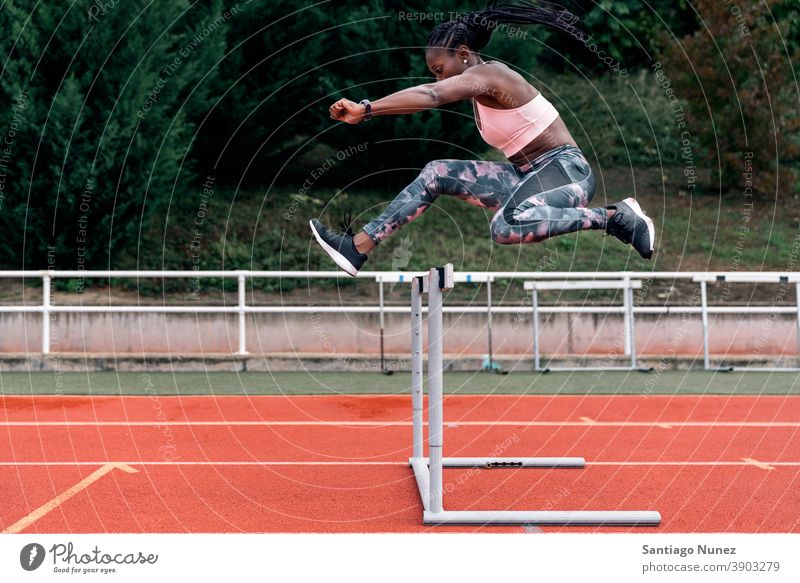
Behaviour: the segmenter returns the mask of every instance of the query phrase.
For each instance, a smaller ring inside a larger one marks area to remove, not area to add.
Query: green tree
[[[558,31],[551,31],[544,40],[548,48],[542,57],[549,68],[561,71],[577,70],[590,75],[618,74],[622,71],[630,73],[650,65],[655,58],[661,33],[679,37],[697,29],[697,25],[690,4],[687,0],[578,0],[562,4],[582,20],[579,25],[587,39],[575,38]]]
[[[776,41],[779,36],[788,39],[794,11],[781,9],[788,3],[783,1],[761,2],[738,6],[714,0],[698,0],[694,3],[703,28],[677,42],[663,41],[666,47],[661,57],[666,75],[676,93],[686,104],[688,124],[712,173],[713,181],[723,190],[735,187],[750,188],[763,195],[787,194],[797,190],[797,165],[800,158],[798,135],[800,128],[800,103],[796,79],[797,49]],[[772,15],[785,14],[786,20],[774,21]]]
[[[224,53],[225,31],[217,25],[217,34],[204,32],[223,10],[220,0],[193,9],[187,0],[177,0],[156,4],[138,0],[122,3],[95,3],[84,0],[69,4],[39,4],[30,9],[28,3],[5,2],[0,10],[0,29],[11,32],[0,37],[0,51],[9,65],[1,72],[0,99],[4,110],[2,131],[12,127],[15,112],[9,107],[23,90],[28,96],[10,156],[0,226],[6,235],[0,242],[0,266],[38,268],[47,266],[48,246],[55,248],[52,266],[59,268],[96,268],[135,265],[137,246],[143,236],[140,219],[153,213],[164,214],[174,196],[184,196],[194,175],[191,151],[193,131],[199,113],[208,108],[212,97],[202,77]]]

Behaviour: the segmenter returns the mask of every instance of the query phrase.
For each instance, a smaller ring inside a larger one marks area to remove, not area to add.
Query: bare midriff
[[[522,165],[535,159],[546,152],[563,145],[572,145],[578,147],[560,116],[538,136],[520,151],[508,157],[509,161],[518,165]]]

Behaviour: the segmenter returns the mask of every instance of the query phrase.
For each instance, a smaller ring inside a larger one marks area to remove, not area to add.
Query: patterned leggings
[[[605,208],[585,208],[594,196],[595,181],[591,168],[579,148],[569,145],[564,145],[544,153],[525,167],[508,162],[479,161],[448,159],[432,161],[425,166],[419,176],[394,199],[379,216],[362,227],[377,246],[403,225],[419,217],[440,194],[454,196],[476,206],[496,211],[491,223],[491,237],[496,243],[509,244],[540,242],[550,237],[581,230],[606,228],[607,212]]]

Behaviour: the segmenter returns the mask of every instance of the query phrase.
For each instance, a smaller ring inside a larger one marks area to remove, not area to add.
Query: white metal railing
[[[384,302],[384,283],[410,283],[413,277],[424,276],[428,272],[361,271],[356,278],[373,280],[379,285],[378,306],[253,306],[246,303],[247,279],[352,279],[341,271],[263,271],[241,270],[216,271],[60,270],[0,270],[0,278],[41,279],[43,288],[42,304],[34,306],[0,305],[0,313],[42,313],[42,354],[50,353],[49,336],[50,313],[236,313],[238,317],[238,355],[248,355],[246,343],[246,315],[252,313],[380,313],[381,357],[383,361],[384,314],[389,313],[410,313],[410,307],[386,306]],[[538,285],[538,289],[609,289],[609,281],[621,282],[610,287],[624,290],[622,306],[539,306],[537,301],[532,302],[531,311],[536,323],[540,314],[571,313],[607,314],[620,312],[626,320],[626,352],[636,362],[633,321],[636,314],[700,314],[703,326],[704,369],[710,369],[708,331],[710,315],[727,313],[750,314],[794,313],[797,319],[798,343],[800,347],[800,272],[648,272],[624,271],[594,272],[526,272],[499,271],[495,272],[455,272],[455,281],[465,283],[479,283],[487,285],[487,303],[485,307],[449,305],[443,308],[445,312],[487,314],[489,364],[492,365],[492,313],[521,313],[520,307],[493,306],[491,288],[493,281],[507,279],[528,281],[559,280],[548,286]],[[51,299],[52,280],[58,278],[78,278],[82,280],[100,278],[237,278],[238,303],[230,306],[178,306],[156,305],[114,306],[53,305]],[[797,300],[795,306],[709,306],[707,284],[716,282],[794,284]],[[633,306],[633,289],[648,280],[686,280],[700,284],[700,305]],[[767,370],[800,370],[792,368]],[[534,331],[534,342],[539,334]]]

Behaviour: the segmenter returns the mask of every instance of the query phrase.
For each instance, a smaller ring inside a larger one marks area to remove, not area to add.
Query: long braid
[[[490,0],[484,10],[465,13],[458,16],[453,20],[439,24],[432,30],[426,42],[426,48],[443,48],[452,50],[463,44],[475,52],[483,49],[489,42],[492,33],[498,24],[509,23],[521,25],[540,24],[575,35],[583,33],[575,26],[579,21],[578,17],[562,6],[549,2],[531,2],[527,0],[517,0],[513,2],[497,2],[497,0]]]

